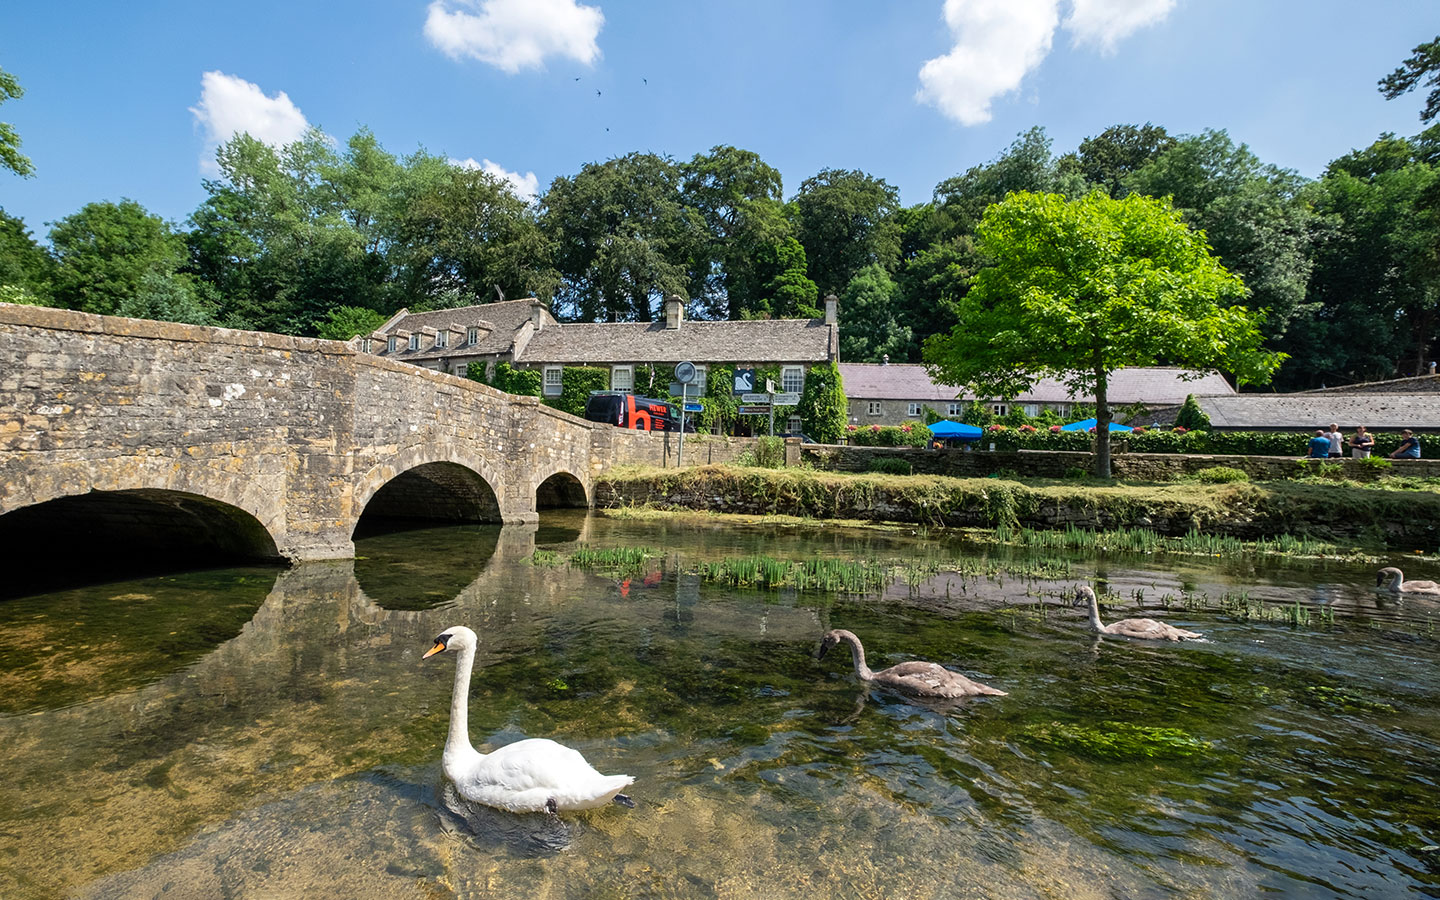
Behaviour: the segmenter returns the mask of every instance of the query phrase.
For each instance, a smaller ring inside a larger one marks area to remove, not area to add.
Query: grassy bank
[[[1440,544],[1440,494],[1433,490],[1384,490],[1339,482],[1269,482],[1136,484],[989,478],[963,479],[937,476],[857,475],[799,469],[770,469],[712,466],[680,470],[629,468],[613,470],[596,484],[596,504],[608,508],[645,506],[734,513],[998,529],[1002,534],[1044,531],[1084,532],[1138,529],[1173,538],[1206,535],[1249,541],[1279,541],[1300,538],[1351,548],[1434,551]]]

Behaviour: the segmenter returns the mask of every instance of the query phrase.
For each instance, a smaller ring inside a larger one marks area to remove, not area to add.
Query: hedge
[[[845,434],[850,445],[863,446],[900,447],[908,446],[919,447],[928,447],[932,439],[932,434],[929,428],[918,422],[907,422],[899,426],[848,426]]]
[[[1173,430],[1163,431],[1138,429],[1132,432],[1111,432],[1112,449],[1118,452],[1226,455],[1278,456],[1303,457],[1314,432],[1218,432]],[[1094,432],[1055,432],[1047,430],[1026,431],[992,426],[977,443],[984,448],[993,443],[998,451],[1031,450],[1074,451],[1087,452],[1093,450]],[[1376,434],[1375,456],[1384,456],[1398,448],[1401,439],[1398,434]],[[1422,436],[1422,453],[1425,449],[1425,440]],[[1345,432],[1348,438],[1354,432]],[[1440,454],[1440,445],[1434,451]]]

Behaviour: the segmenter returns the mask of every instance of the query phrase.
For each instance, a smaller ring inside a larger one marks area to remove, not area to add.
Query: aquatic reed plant
[[[635,572],[644,570],[647,560],[656,556],[656,552],[649,548],[624,547],[610,548],[594,548],[582,545],[571,553],[569,559],[570,564],[583,568],[598,569],[621,572]]]

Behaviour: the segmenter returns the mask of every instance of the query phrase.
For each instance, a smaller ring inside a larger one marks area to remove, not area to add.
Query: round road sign
[[[689,361],[679,362],[675,368],[674,373],[676,379],[680,384],[685,385],[693,383],[697,373],[695,365]]]

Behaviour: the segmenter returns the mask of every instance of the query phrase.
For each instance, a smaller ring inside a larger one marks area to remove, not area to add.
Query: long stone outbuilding
[[[97,315],[0,303],[0,542],[13,549],[37,532],[207,545],[235,555],[303,560],[354,556],[352,536],[363,512],[391,518],[518,523],[535,522],[542,506],[587,506],[594,477],[618,462],[661,462],[674,452],[667,434],[629,432],[583,420],[467,380],[358,352],[339,342]]]

